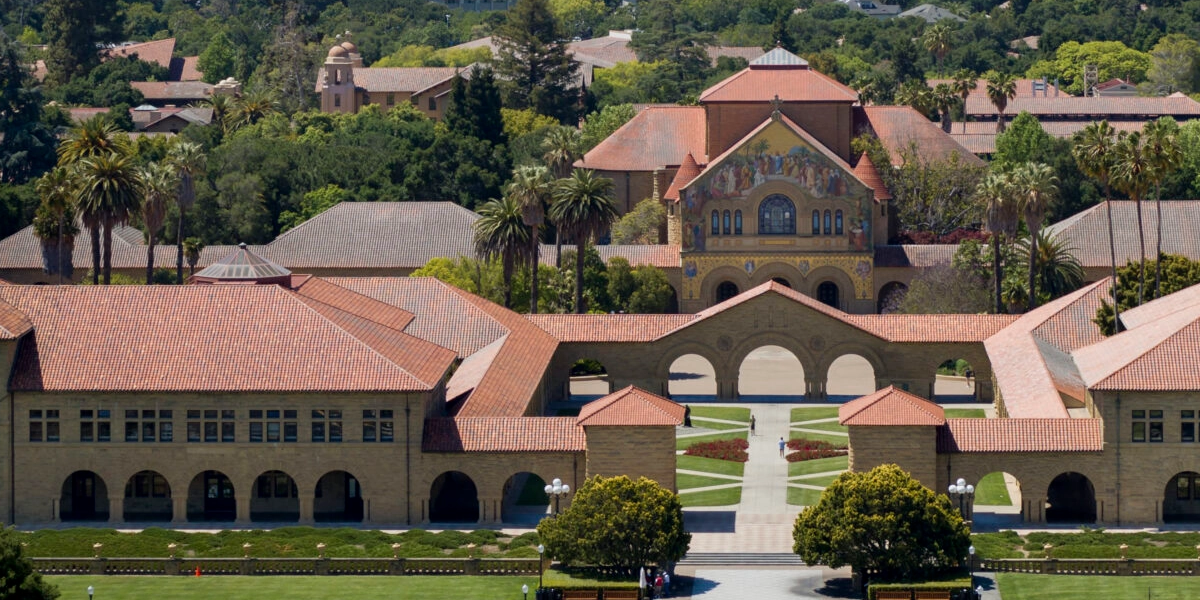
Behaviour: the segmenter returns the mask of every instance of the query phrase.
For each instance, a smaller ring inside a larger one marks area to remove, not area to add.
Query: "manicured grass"
[[[676,450],[685,450],[694,443],[709,441],[739,439],[745,439],[749,436],[747,431],[742,431],[738,432],[733,432],[687,437],[677,437]]]
[[[973,535],[974,543],[982,556],[992,558],[1005,558],[1025,555],[1032,558],[1044,558],[1043,545],[1050,544],[1054,545],[1053,554],[1054,558],[1120,558],[1120,544],[1128,545],[1128,558],[1167,558],[1196,560],[1195,546],[1200,542],[1200,531],[1153,533],[1145,532],[1109,533],[1099,529],[1081,529],[1073,531],[1051,532],[1032,532],[1020,535],[1012,531]]]
[[[64,598],[82,598],[88,586],[94,586],[96,599],[155,600],[166,598],[173,600],[209,600],[217,597],[223,600],[261,600],[265,598],[285,598],[289,600],[323,600],[336,598],[406,600],[440,600],[451,597],[464,600],[521,600],[521,584],[535,588],[539,577],[457,576],[242,576],[178,577],[156,576],[51,576],[46,578],[60,589]]]
[[[745,464],[740,462],[728,461],[696,456],[677,455],[677,469],[696,471],[743,477]]]
[[[847,444],[849,438],[845,435],[838,435],[830,433],[816,433],[814,432],[791,430],[789,439],[806,439],[820,441],[824,441],[843,446]]]
[[[793,427],[802,427],[805,429],[814,429],[823,431],[847,433],[847,428],[835,421],[829,421],[831,422],[810,423],[806,423],[802,425],[793,425]]]
[[[788,468],[788,478],[802,475],[832,471],[840,471],[848,469],[848,456],[840,456],[813,460],[789,463]]]
[[[986,412],[983,408],[973,409],[945,409],[945,418],[986,418]]]
[[[1156,600],[1190,600],[1200,596],[1200,578],[1190,577],[1149,577],[1040,575],[1009,573],[996,573],[999,590],[1005,600],[1076,600],[1152,598]]]
[[[735,407],[701,406],[691,405],[691,416],[727,420],[748,423],[751,412],[749,408]]]
[[[791,409],[791,422],[795,423],[809,420],[838,417],[839,406],[813,406],[811,407],[800,407]]]
[[[983,477],[976,485],[976,491],[975,502],[977,505],[996,506],[1012,506],[1012,501],[1008,493],[1007,487],[1004,481],[1003,473],[997,472],[993,472]]]
[[[826,487],[839,477],[841,475],[828,475],[814,478],[793,479],[789,483],[800,483],[808,485],[812,485]]]
[[[679,496],[683,507],[722,506],[735,505],[740,503],[741,487],[734,487],[725,489],[714,490],[692,493],[684,493]]]
[[[687,489],[712,486],[726,484],[739,483],[738,481],[725,478],[712,477],[687,474],[677,474],[677,487],[680,489]]]
[[[698,428],[703,428],[719,430],[744,429],[748,427],[748,425],[744,423],[740,424],[731,423],[727,423],[720,421],[716,421],[699,418],[693,416],[692,423],[693,427]]]
[[[787,491],[787,502],[789,505],[806,506],[810,506],[816,504],[822,495],[821,491],[803,488],[789,487]]]

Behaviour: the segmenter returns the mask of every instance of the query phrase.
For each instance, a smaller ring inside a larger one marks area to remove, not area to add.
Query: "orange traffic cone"
[[[195,570],[195,577],[201,577],[201,570],[199,566],[197,566]]]

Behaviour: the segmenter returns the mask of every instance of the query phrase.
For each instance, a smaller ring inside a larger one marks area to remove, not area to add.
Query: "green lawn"
[[[816,504],[822,495],[822,491],[802,488],[797,488],[789,486],[787,492],[787,502],[789,505],[806,506],[810,506]]]
[[[983,477],[976,485],[976,490],[975,503],[978,505],[1001,506],[1011,506],[1012,502],[1003,478],[1003,473],[997,472],[993,472]]]
[[[741,439],[745,439],[749,436],[747,431],[742,431],[687,437],[677,437],[676,450],[685,450],[690,446],[698,442],[704,442],[720,440]]]
[[[96,600],[155,600],[166,598],[173,600],[209,600],[213,598],[224,600],[260,600],[264,598],[285,598],[289,600],[318,600],[337,599],[440,600],[450,597],[461,600],[522,600],[521,584],[536,588],[538,577],[462,576],[232,576],[186,577],[148,576],[48,576],[47,580],[58,586],[64,599],[85,597],[87,587],[94,586]]]
[[[839,406],[824,406],[800,407],[791,409],[791,422],[795,423],[808,420],[828,418],[833,418],[838,416]]]
[[[683,507],[720,506],[736,505],[740,503],[741,489],[739,486],[725,489],[714,490],[692,493],[684,493],[679,496]]]
[[[826,487],[841,475],[829,475],[817,477],[790,480],[791,483],[799,483],[824,487]]]
[[[986,418],[986,413],[984,409],[980,408],[973,408],[969,409],[945,409],[945,418]]]
[[[677,487],[680,489],[687,489],[727,484],[739,483],[738,481],[724,478],[712,477],[698,475],[684,474],[677,474]]]
[[[1140,576],[1135,577],[1101,576],[1038,575],[1010,573],[996,573],[997,584],[1004,600],[1075,600],[1151,598],[1155,600],[1189,600],[1200,597],[1200,578],[1190,577],[1162,577]]]
[[[722,421],[707,420],[702,418],[693,417],[692,422],[693,427],[719,430],[744,429],[749,426],[745,423],[736,424],[734,423],[726,423]]]
[[[808,423],[801,425],[793,425],[793,427],[802,427],[805,429],[814,429],[823,431],[847,433],[847,428],[835,421],[829,421],[831,422],[812,423]]]
[[[788,478],[800,475],[833,471],[839,471],[848,469],[848,456],[835,457],[788,463]]]
[[[789,439],[805,439],[817,441],[825,441],[836,445],[845,446],[848,442],[848,437],[845,435],[838,435],[831,433],[824,434],[805,431],[801,431],[791,430]]]
[[[693,405],[691,408],[691,415],[693,418],[702,417],[742,422],[749,423],[750,412],[750,408],[734,407],[700,406]]]
[[[745,463],[695,456],[677,455],[677,469],[696,471],[737,476],[743,476]]]

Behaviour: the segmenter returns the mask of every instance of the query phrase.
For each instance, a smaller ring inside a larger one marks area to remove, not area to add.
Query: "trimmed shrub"
[[[787,442],[787,448],[793,451],[786,456],[787,462],[796,462],[847,455],[849,451],[845,445],[837,445],[824,441],[799,438]]]
[[[732,439],[730,440],[723,440],[700,442],[693,444],[686,449],[684,454],[690,456],[697,456],[735,462],[745,462],[749,459],[747,451],[749,444],[746,439]]]
[[[905,583],[873,584],[869,585],[867,594],[868,600],[875,600],[879,591],[906,591],[929,592],[949,592],[951,598],[969,598],[967,593],[971,588],[971,582],[967,577],[948,581],[916,583]]]

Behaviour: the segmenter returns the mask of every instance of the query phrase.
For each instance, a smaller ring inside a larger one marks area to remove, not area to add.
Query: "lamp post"
[[[521,590],[523,595],[523,600],[527,600],[528,592],[530,587],[526,584],[522,584]]]
[[[563,483],[561,479],[555,477],[552,482],[544,487],[544,492],[554,500],[554,514],[556,517],[559,513],[559,504],[560,498],[565,496],[570,493],[571,489],[569,485]]]
[[[543,557],[545,549],[544,545],[540,544],[537,547],[537,551],[539,555],[539,575],[538,594],[540,598],[540,596],[543,585],[543,577],[544,561]]]
[[[973,497],[975,492],[975,487],[966,483],[965,479],[960,478],[948,487],[948,493],[952,498],[957,496],[960,512],[960,516],[965,520],[969,520],[966,505],[967,501],[973,501]]]
[[[982,597],[983,589],[981,585],[976,587],[974,591],[975,591],[976,597],[975,595],[976,600],[980,600]]]
[[[974,560],[976,549],[972,544],[968,549],[969,582],[974,582],[973,576]]]
[[[94,587],[90,585],[87,588],[87,592],[89,600],[93,600],[92,599],[94,595]]]

